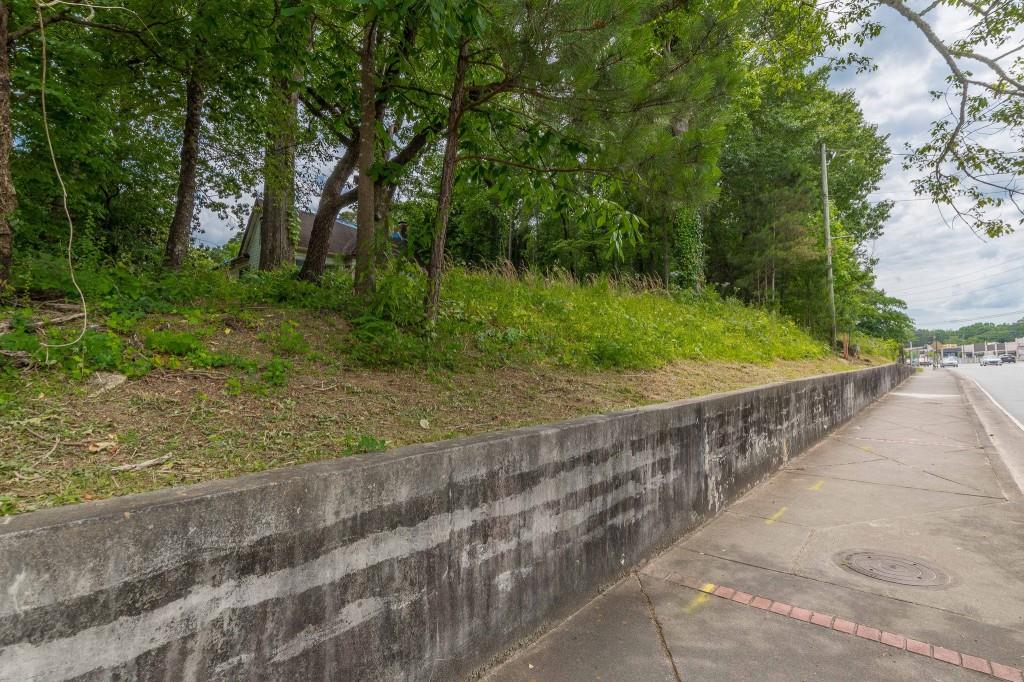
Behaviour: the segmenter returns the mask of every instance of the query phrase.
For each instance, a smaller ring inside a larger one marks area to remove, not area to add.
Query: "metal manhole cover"
[[[879,552],[863,551],[841,553],[837,558],[839,564],[865,576],[888,582],[912,586],[941,586],[949,583],[949,577],[941,570],[920,559]]]

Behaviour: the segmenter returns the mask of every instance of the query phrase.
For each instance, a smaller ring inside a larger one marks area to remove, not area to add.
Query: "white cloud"
[[[898,155],[888,168],[878,193],[871,198],[897,201],[884,235],[874,245],[879,285],[892,295],[905,299],[909,312],[921,328],[959,326],[973,320],[1012,321],[1024,315],[1024,273],[1024,243],[1024,234],[1015,234],[995,240],[977,237],[967,227],[948,228],[939,207],[913,194],[912,182],[917,172],[904,170]],[[832,80],[833,87],[854,90],[868,120],[878,125],[881,133],[890,134],[890,145],[895,154],[927,138],[930,123],[948,113],[946,103],[932,99],[930,91],[946,89],[947,68],[918,31],[895,13],[882,7],[875,15],[886,27],[881,36],[862,49],[879,67],[871,73],[837,73]],[[939,36],[954,36],[969,26],[962,11],[945,8],[932,20]]]

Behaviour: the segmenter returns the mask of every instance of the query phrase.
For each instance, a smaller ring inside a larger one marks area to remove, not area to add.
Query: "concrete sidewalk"
[[[985,428],[972,404],[987,399],[952,372],[939,370],[919,373],[698,531],[687,536],[489,674],[488,680],[859,680],[1018,680],[1024,667],[1024,499],[987,434],[998,429],[990,405],[979,405]]]

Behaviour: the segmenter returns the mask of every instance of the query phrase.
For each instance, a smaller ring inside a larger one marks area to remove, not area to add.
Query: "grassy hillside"
[[[348,277],[338,275],[319,288],[281,274],[238,281],[208,269],[161,277],[116,268],[81,273],[90,309],[89,329],[81,343],[65,348],[45,348],[76,337],[81,319],[36,328],[39,323],[72,315],[68,282],[58,268],[39,263],[21,273],[20,298],[1,312],[0,420],[11,426],[0,435],[0,513],[12,513],[327,458],[684,397],[851,367],[787,320],[711,296],[665,293],[605,280],[582,284],[564,278],[514,277],[500,273],[453,270],[448,276],[443,314],[434,327],[419,317],[424,286],[422,274],[409,267],[383,273],[377,298],[357,303]]]

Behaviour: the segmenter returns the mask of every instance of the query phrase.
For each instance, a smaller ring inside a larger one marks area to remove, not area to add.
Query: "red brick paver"
[[[831,629],[833,618],[831,615],[817,612],[813,612],[810,623]]]
[[[833,629],[847,634],[854,634],[856,629],[856,623],[837,617],[832,625]]]
[[[988,674],[990,671],[988,662],[986,659],[965,654],[962,654],[962,663],[965,668]]]
[[[807,609],[797,607],[793,607],[789,615],[791,618],[805,622],[810,622],[813,612]]]
[[[879,641],[881,633],[878,629],[863,625],[858,625],[856,633],[857,636],[874,641]]]
[[[992,662],[991,665],[992,673],[996,678],[1010,682],[1024,682],[1024,676],[1019,669]]]
[[[882,632],[881,639],[880,641],[885,644],[898,648],[903,649],[906,645],[907,640],[904,636],[887,632]]]
[[[681,578],[672,581],[738,603],[813,624],[881,643],[950,664],[989,675],[1007,682],[1024,682],[1024,674],[1020,669],[920,641],[841,618],[758,596],[725,586],[718,586],[688,578]]]
[[[908,639],[906,646],[907,650],[916,654],[927,656],[931,656],[931,645],[927,643],[911,639]]]
[[[741,604],[746,605],[750,603],[753,598],[751,594],[739,591],[736,591],[732,598],[732,600]]]

